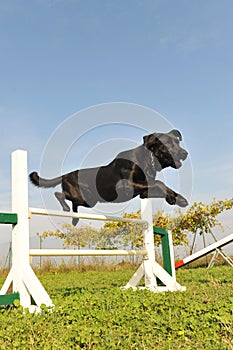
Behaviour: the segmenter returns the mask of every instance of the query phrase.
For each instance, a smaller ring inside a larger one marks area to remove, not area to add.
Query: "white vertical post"
[[[18,214],[18,224],[13,226],[12,235],[12,263],[13,285],[13,292],[20,292],[20,301],[22,306],[29,307],[31,303],[30,295],[23,281],[23,275],[25,266],[29,265],[29,235],[28,212],[28,184],[27,173],[28,175],[27,166],[27,151],[17,150],[12,153],[12,212]]]
[[[148,224],[147,228],[143,228],[144,244],[145,248],[147,252],[147,259],[144,260],[145,284],[145,286],[151,288],[156,288],[157,284],[156,278],[153,271],[153,264],[155,260],[154,241],[153,224],[152,203],[151,199],[141,199],[141,216],[142,220],[146,220]]]
[[[12,153],[12,212],[17,213],[18,219],[17,224],[13,226],[12,235],[12,267],[7,282],[4,286],[4,291],[8,286],[11,279],[13,283],[13,292],[19,292],[20,296],[20,304],[24,307],[29,309],[30,312],[39,311],[42,304],[49,306],[53,306],[53,303],[42,285],[34,273],[30,265],[29,246],[29,230],[28,207],[28,182],[27,159],[27,151],[18,150]],[[36,305],[31,305],[31,299],[33,299]]]
[[[145,249],[147,250],[148,254],[148,258],[153,261],[155,260],[154,242],[153,223],[152,204],[151,199],[141,199],[141,219],[147,221],[148,225],[148,227],[144,229],[144,241]]]

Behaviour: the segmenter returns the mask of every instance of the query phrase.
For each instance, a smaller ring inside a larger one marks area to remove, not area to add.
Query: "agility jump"
[[[170,274],[155,261],[154,240],[154,233],[152,217],[152,208],[150,199],[141,199],[141,220],[99,215],[93,215],[72,213],[41,209],[37,208],[29,208],[28,203],[28,181],[27,158],[27,151],[18,150],[12,153],[12,213],[9,215],[17,215],[17,221],[11,222],[12,226],[12,267],[0,291],[0,296],[5,296],[12,284],[13,293],[19,293],[20,304],[31,311],[39,311],[42,303],[49,307],[53,307],[53,302],[44,288],[36,276],[30,265],[30,256],[57,255],[57,256],[72,255],[82,255],[81,251],[71,251],[67,255],[67,250],[61,249],[47,252],[43,249],[41,251],[30,249],[29,244],[29,218],[33,215],[43,215],[99,220],[134,222],[140,223],[142,227],[144,242],[144,250],[139,250],[89,251],[88,255],[94,256],[103,255],[139,255],[143,256],[143,262],[124,288],[136,288],[144,277],[144,288],[151,290],[152,292],[171,291],[184,291],[186,288],[180,285],[176,280],[174,267]],[[174,266],[174,260],[172,242],[170,233],[170,242],[169,247],[172,266]],[[162,282],[163,286],[157,285],[157,278]]]

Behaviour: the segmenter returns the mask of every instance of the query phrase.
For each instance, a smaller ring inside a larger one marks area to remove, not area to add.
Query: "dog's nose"
[[[187,158],[188,154],[188,152],[186,150],[182,149],[181,148],[180,155],[181,159],[184,160]]]

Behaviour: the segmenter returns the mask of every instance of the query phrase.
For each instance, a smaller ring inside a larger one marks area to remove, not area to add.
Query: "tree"
[[[55,231],[45,231],[39,236],[43,238],[43,239],[47,237],[55,237],[63,240],[63,246],[66,247],[77,246],[79,250],[82,247],[93,247],[95,240],[96,242],[96,237],[99,233],[100,232],[96,229],[95,229],[90,225],[82,227],[78,227],[74,226],[71,224],[64,223],[63,225],[62,223],[62,228]]]
[[[172,231],[174,245],[179,245],[187,242],[187,233],[201,233],[199,234],[207,233],[211,233],[213,227],[217,226],[222,227],[222,223],[217,218],[219,214],[226,210],[232,209],[233,205],[233,197],[232,199],[220,200],[216,201],[215,199],[208,205],[201,202],[194,202],[192,206],[184,213],[180,210],[177,211],[177,215],[175,217],[171,217],[169,214],[165,214],[162,212],[158,212],[154,217],[154,225],[158,226],[162,228],[168,229]]]
[[[187,232],[183,231],[180,226],[180,223],[185,214],[184,214],[180,211],[175,212],[177,215],[173,217],[170,213],[165,213],[162,211],[158,211],[157,213],[153,215],[153,222],[154,226],[159,227],[172,232],[173,245],[176,246],[188,243],[187,238]],[[159,245],[161,242],[160,236],[156,235],[155,235],[155,245]]]
[[[143,242],[142,235],[142,225],[138,223],[130,222],[117,222],[105,222],[104,226],[101,228],[100,233],[101,240],[97,243],[101,247],[106,246],[109,248],[119,248],[119,246],[129,246],[133,249],[141,247]],[[123,213],[123,218],[137,219],[140,218],[140,210],[135,213]]]

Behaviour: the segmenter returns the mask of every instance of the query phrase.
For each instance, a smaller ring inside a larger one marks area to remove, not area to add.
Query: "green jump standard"
[[[168,234],[167,230],[162,229],[158,227],[154,226],[153,228],[154,234],[157,234],[161,236],[162,250],[163,266],[167,273],[168,272],[172,277],[172,265],[169,246],[169,241]]]

